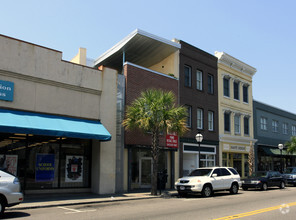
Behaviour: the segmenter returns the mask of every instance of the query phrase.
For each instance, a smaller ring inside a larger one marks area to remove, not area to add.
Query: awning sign
[[[12,103],[13,99],[14,88],[14,84],[13,82],[5,81],[0,80],[0,100],[11,101]]]
[[[178,137],[177,135],[169,134],[167,135],[166,136],[166,147],[171,148],[178,148]]]

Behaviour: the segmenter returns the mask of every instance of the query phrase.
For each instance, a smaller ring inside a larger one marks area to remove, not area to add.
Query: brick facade
[[[152,88],[161,89],[167,91],[171,91],[175,94],[177,103],[178,91],[178,80],[168,76],[156,73],[147,69],[141,68],[131,64],[126,63],[124,67],[124,74],[126,78],[126,101],[125,99],[126,106],[129,106],[134,100],[140,96],[141,92]],[[151,146],[151,136],[143,134],[141,131],[125,131],[125,145],[138,145]],[[160,146],[165,147],[165,136],[160,136]]]

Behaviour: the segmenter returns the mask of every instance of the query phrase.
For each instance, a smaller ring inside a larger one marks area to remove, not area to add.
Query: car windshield
[[[263,171],[259,171],[261,172],[256,172],[251,175],[251,177],[267,177],[267,172]]]
[[[291,168],[287,168],[284,173],[295,173],[295,168],[294,170],[291,166]]]
[[[213,169],[197,169],[193,171],[192,171],[189,176],[209,176],[212,170]]]

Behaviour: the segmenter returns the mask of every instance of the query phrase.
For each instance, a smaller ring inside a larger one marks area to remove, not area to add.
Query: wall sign
[[[14,89],[14,84],[13,82],[5,81],[0,80],[0,100],[11,101],[12,103],[13,99]]]

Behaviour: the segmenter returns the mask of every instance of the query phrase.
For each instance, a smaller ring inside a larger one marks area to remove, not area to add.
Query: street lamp
[[[280,168],[281,173],[283,171],[282,166],[282,152],[284,145],[282,144],[278,144],[278,149],[279,147],[281,155]]]
[[[203,135],[200,133],[199,133],[195,136],[197,143],[198,141],[199,147],[199,160],[198,165],[200,169],[200,143],[201,143],[203,139]]]

